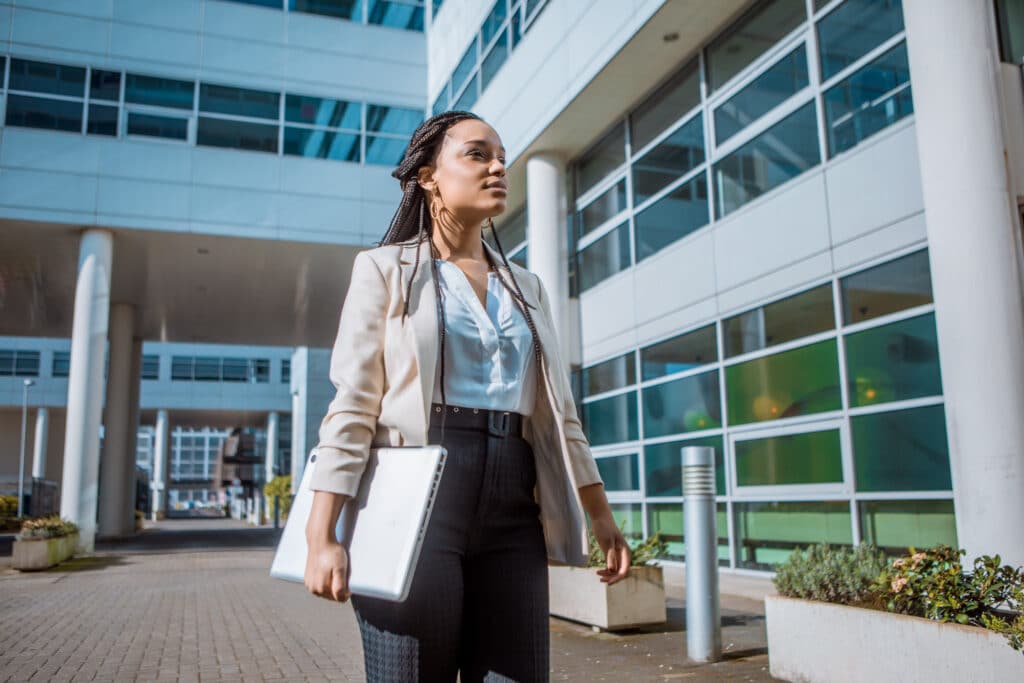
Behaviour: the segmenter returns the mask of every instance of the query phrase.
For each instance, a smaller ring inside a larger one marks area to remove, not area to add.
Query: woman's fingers
[[[345,577],[345,568],[334,567],[331,573],[332,580],[331,581],[330,594],[333,599],[340,602],[345,602],[348,598],[348,592]]]

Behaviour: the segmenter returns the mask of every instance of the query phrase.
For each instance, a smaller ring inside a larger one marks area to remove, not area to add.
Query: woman
[[[630,563],[629,548],[613,518],[596,465],[580,427],[542,284],[534,274],[508,262],[498,242],[498,254],[482,240],[483,225],[506,209],[505,151],[496,132],[474,113],[450,110],[426,120],[413,134],[401,164],[391,173],[402,183],[403,198],[379,247],[357,254],[331,360],[330,378],[338,390],[321,425],[317,465],[310,486],[316,491],[307,530],[309,550],[304,583],[314,595],[343,602],[351,596],[363,643],[367,680],[427,681],[486,680],[547,681],[549,671],[548,564],[587,565],[586,511],[607,563],[595,572],[610,585],[626,577]],[[351,594],[347,588],[348,556],[333,534],[342,505],[357,491],[370,446],[420,445],[439,442],[449,451],[408,598],[397,602]]]

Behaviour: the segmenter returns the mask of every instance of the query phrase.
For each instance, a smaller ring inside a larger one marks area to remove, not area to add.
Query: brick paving
[[[94,555],[75,558],[44,572],[21,573],[9,568],[10,557],[0,558],[0,681],[364,681],[362,649],[351,603],[336,603],[310,595],[303,585],[270,578],[268,573],[278,532],[268,528],[253,528],[236,521],[203,519],[159,521],[127,542],[99,543]],[[698,666],[685,659],[684,614],[677,590],[669,590],[669,624],[617,633],[595,632],[589,626],[551,618],[552,681],[672,681],[769,681],[762,604],[753,599],[722,596],[724,662]]]

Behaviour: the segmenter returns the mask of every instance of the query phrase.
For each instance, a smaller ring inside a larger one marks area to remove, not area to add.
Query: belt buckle
[[[507,411],[490,411],[488,415],[488,430],[491,435],[502,437],[506,436],[509,432],[510,422],[510,413]]]

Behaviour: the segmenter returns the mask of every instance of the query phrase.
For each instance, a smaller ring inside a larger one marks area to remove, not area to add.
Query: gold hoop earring
[[[431,190],[432,200],[430,203],[430,211],[431,217],[435,223],[440,222],[440,215],[443,210],[443,207],[439,191],[435,189]]]

